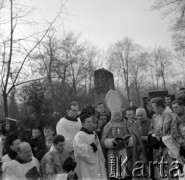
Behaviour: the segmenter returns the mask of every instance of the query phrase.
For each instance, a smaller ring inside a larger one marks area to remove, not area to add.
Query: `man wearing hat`
[[[2,166],[2,170],[4,170],[8,163],[16,158],[17,154],[18,145],[22,142],[21,141],[16,135],[9,135],[6,141],[7,141],[8,147],[9,145],[9,150],[8,154],[4,155],[2,158],[2,162],[3,162]]]

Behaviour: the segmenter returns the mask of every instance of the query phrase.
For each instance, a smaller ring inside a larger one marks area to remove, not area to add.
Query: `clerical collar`
[[[32,158],[30,161],[26,161],[22,160],[18,155],[15,159],[17,161],[21,164],[24,164],[32,161]]]
[[[79,120],[76,118],[74,119],[72,118],[67,115],[64,117],[68,120],[76,122]]]
[[[8,153],[8,155],[12,160],[16,158],[17,154],[16,152],[11,149],[10,149]]]
[[[88,134],[94,134],[94,132],[92,131],[87,130],[86,128],[82,127],[80,131],[82,131]]]

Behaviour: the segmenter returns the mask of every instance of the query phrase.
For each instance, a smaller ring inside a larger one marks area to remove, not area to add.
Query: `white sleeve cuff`
[[[128,143],[128,147],[134,146],[133,145],[133,139],[134,138],[130,137]]]
[[[67,173],[64,173],[60,174],[56,174],[56,175],[54,179],[55,180],[67,180],[68,174]]]

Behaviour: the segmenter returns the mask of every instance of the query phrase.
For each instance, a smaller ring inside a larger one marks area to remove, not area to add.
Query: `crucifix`
[[[117,131],[118,135],[119,134],[121,130],[120,130],[118,126]]]

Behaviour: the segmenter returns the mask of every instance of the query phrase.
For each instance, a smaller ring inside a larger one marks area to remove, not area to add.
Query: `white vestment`
[[[39,170],[40,164],[38,160],[34,157],[32,157],[32,161],[25,163],[21,163],[16,160],[11,160],[13,161],[9,162],[5,169],[3,173],[3,180],[27,180],[26,175],[29,171],[30,170],[35,167],[36,167],[38,173],[41,171]]]
[[[2,170],[3,172],[9,162],[13,161],[12,160],[9,156],[8,154],[7,154],[3,156],[2,159]]]
[[[56,130],[57,134],[62,135],[65,137],[65,149],[70,152],[73,151],[73,141],[74,137],[81,128],[82,127],[81,122],[82,121],[78,118],[77,120],[79,121],[73,121],[69,120],[64,117],[63,118],[62,117],[58,123],[57,122]]]
[[[169,113],[173,113],[173,112],[170,107],[166,106],[166,108],[164,112],[164,113],[169,112]]]
[[[97,149],[98,150],[94,152],[92,146],[89,145],[93,142],[93,141],[95,137],[95,134],[88,134],[83,131],[79,131],[75,136],[74,139],[73,144],[75,160],[77,164],[76,171],[77,174],[79,179],[82,180],[106,180],[107,178],[105,166],[105,161],[104,157],[100,144],[98,145]]]

